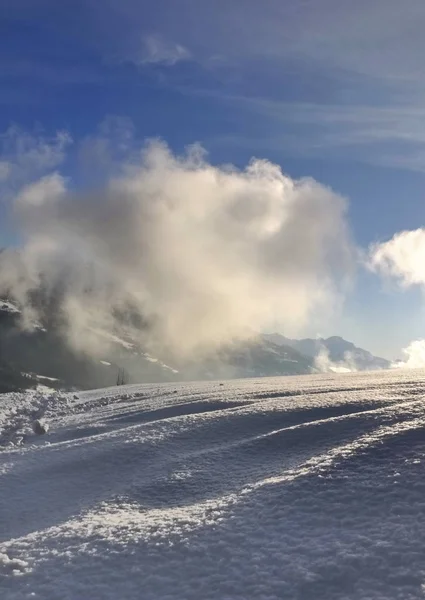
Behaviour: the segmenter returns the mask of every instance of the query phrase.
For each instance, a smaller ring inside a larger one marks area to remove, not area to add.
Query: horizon
[[[408,11],[395,0],[351,4],[328,0],[298,4],[273,0],[224,3],[191,2],[112,0],[102,8],[90,0],[76,7],[66,2],[59,7],[51,0],[8,0],[0,44],[2,58],[0,102],[0,247],[20,249],[21,261],[4,252],[0,261],[0,285],[13,289],[24,306],[31,290],[45,280],[52,289],[66,277],[66,312],[71,343],[95,353],[94,341],[84,331],[93,318],[96,326],[111,326],[114,310],[135,305],[152,325],[152,337],[173,348],[184,339],[184,354],[208,345],[216,346],[250,326],[297,338],[338,336],[389,360],[402,358],[404,348],[425,366],[425,318],[423,294],[425,283],[425,240],[423,193],[425,180],[424,75],[420,57],[425,49],[421,26],[425,21],[425,5],[412,0]],[[84,294],[89,283],[95,287],[89,302]]]

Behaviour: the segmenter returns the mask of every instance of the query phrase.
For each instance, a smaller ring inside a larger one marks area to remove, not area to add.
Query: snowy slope
[[[417,599],[425,597],[425,372],[396,372],[332,375],[206,383],[129,386],[82,393],[78,397],[36,392],[0,396],[0,596],[1,600],[170,599],[195,600],[216,599]],[[29,427],[34,418],[44,418],[51,427],[47,435],[37,437]]]

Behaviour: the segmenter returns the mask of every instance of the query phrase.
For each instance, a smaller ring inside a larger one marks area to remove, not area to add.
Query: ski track
[[[292,599],[296,600],[425,599],[425,371],[360,373],[213,382],[125,386],[74,394],[35,392],[0,396],[0,596],[1,600],[171,599]],[[46,419],[51,429],[45,436],[36,436],[31,429],[33,419]]]

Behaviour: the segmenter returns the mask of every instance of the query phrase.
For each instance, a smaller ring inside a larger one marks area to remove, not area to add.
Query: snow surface
[[[172,599],[190,600],[271,599],[327,600],[340,599],[406,600],[425,598],[425,371],[396,371],[367,374],[321,375],[227,382],[123,386],[72,395],[34,391],[0,396],[0,596],[1,600]],[[30,426],[36,418],[50,425],[47,435],[36,436]]]

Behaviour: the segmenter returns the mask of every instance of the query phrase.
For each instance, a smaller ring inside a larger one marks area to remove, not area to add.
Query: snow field
[[[123,386],[72,395],[35,392],[0,396],[0,597],[5,600],[40,599],[248,599],[417,599],[425,597],[425,410],[425,373],[420,371],[366,373],[202,383]],[[34,435],[30,424],[40,417],[51,427],[45,436]]]

